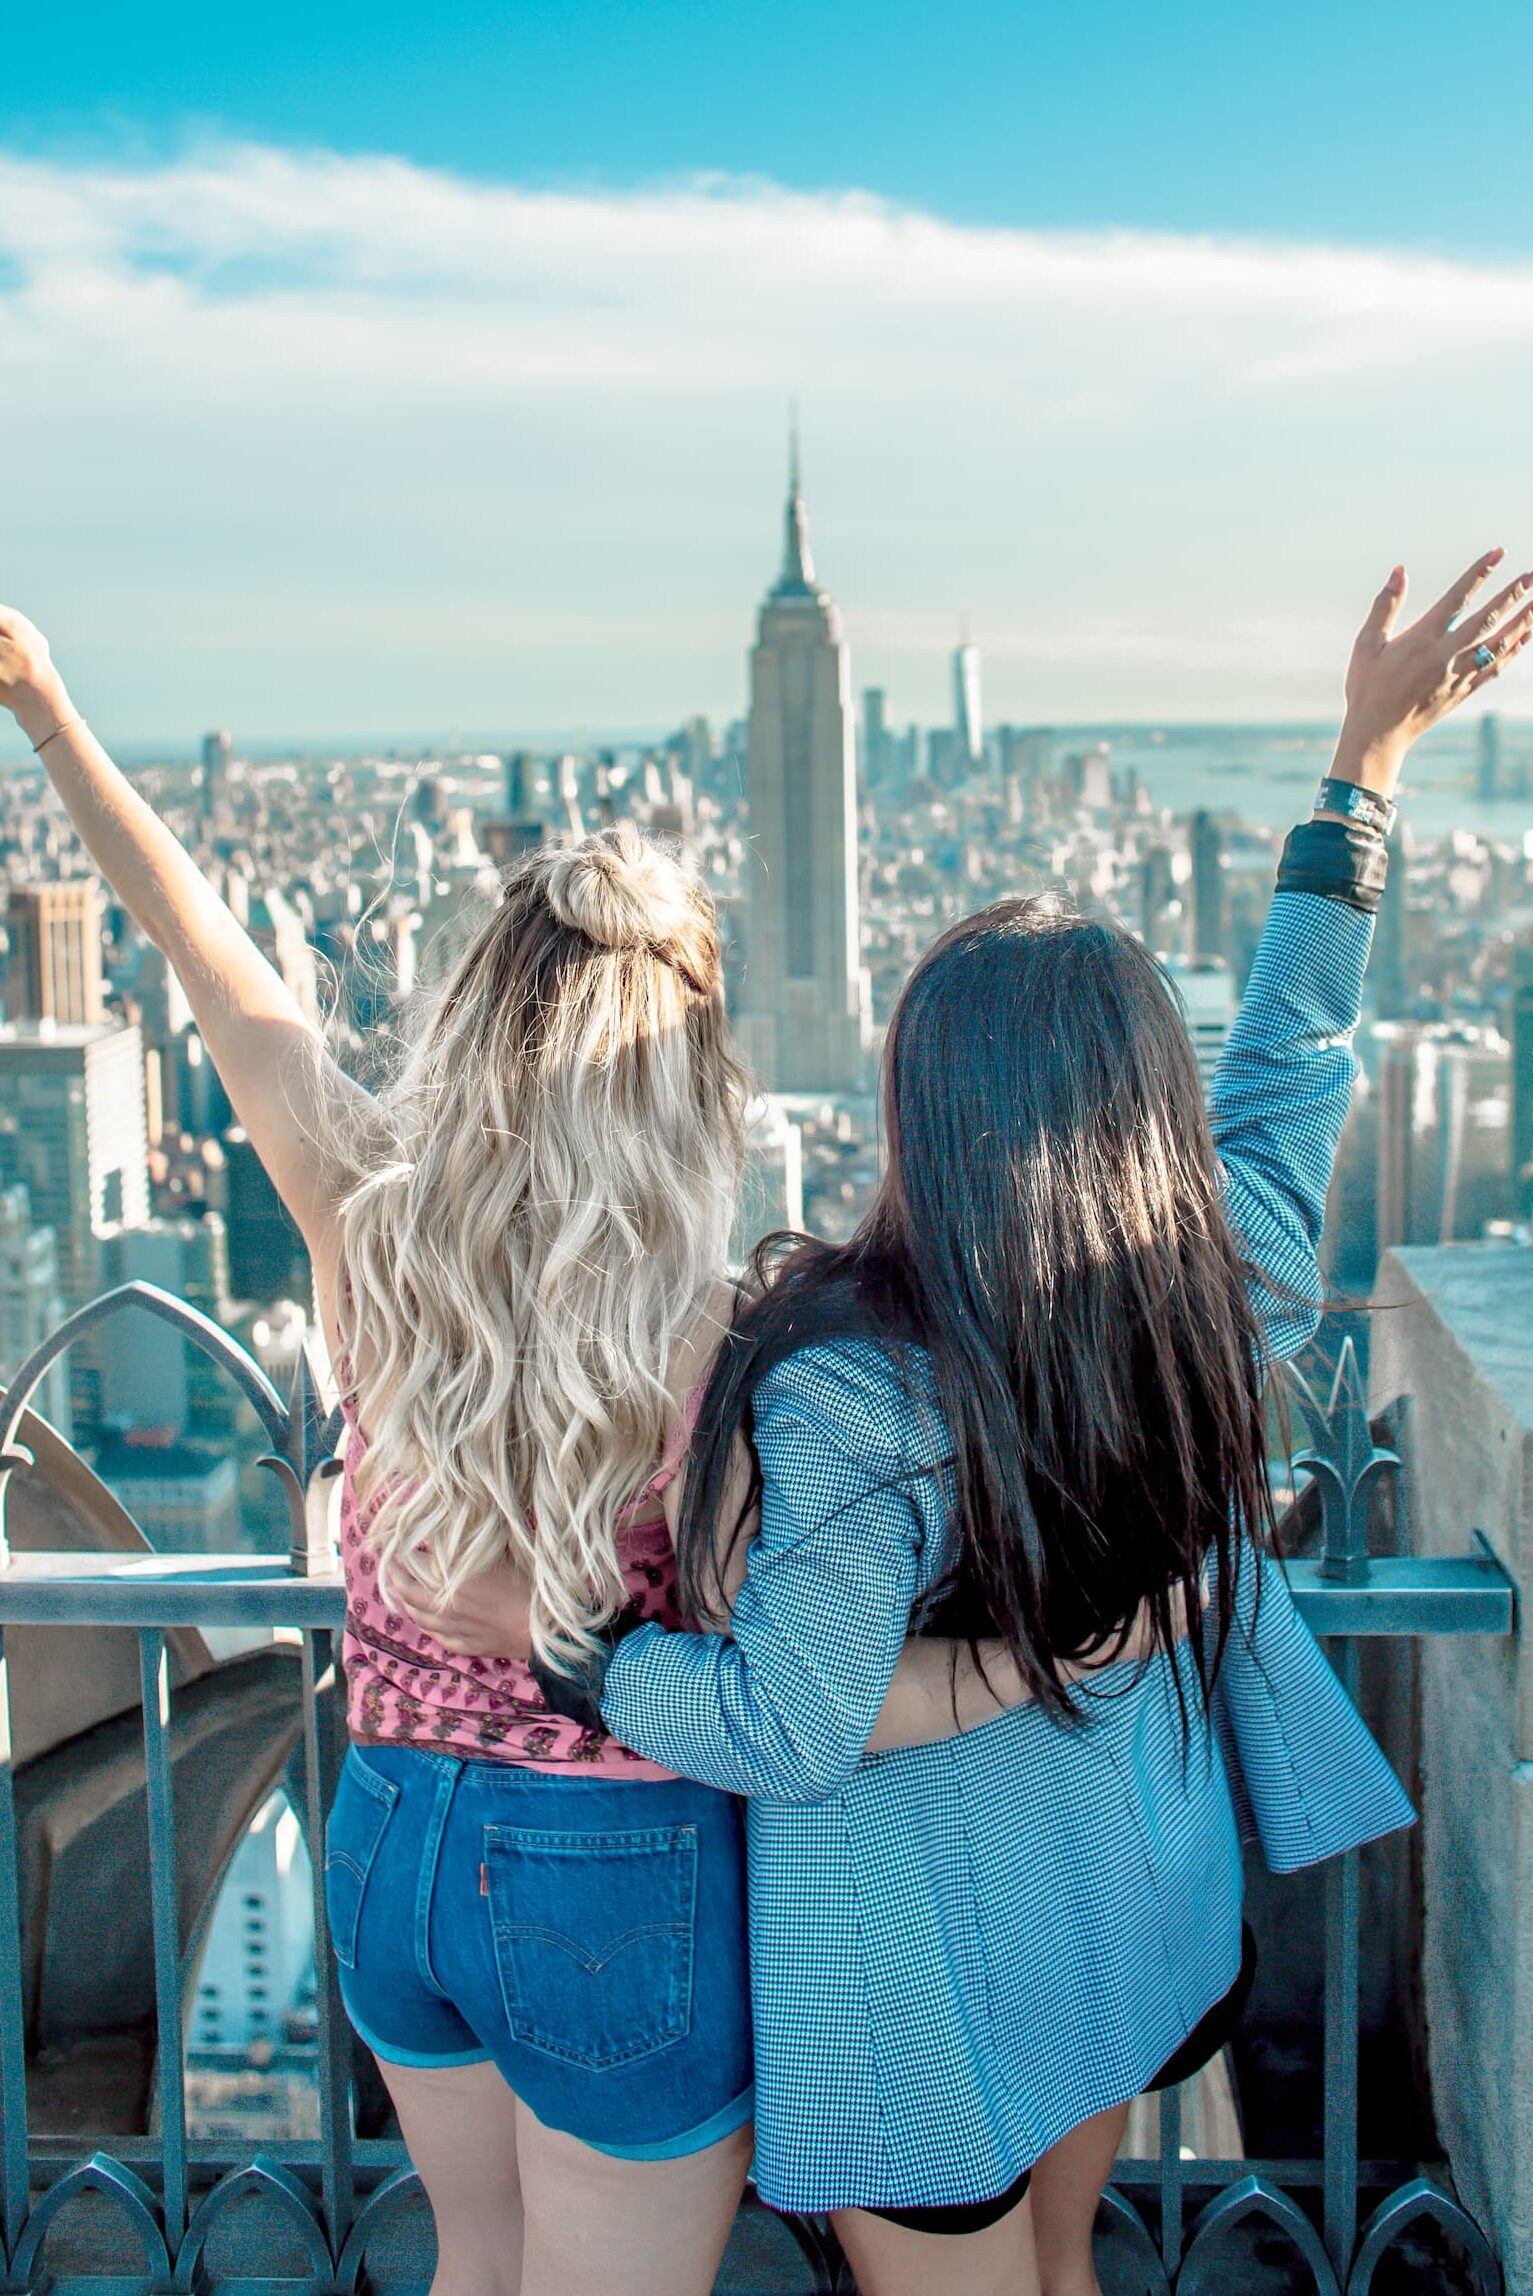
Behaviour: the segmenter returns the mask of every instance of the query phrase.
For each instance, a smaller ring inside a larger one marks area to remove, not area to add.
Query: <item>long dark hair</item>
[[[1220,1176],[1189,1036],[1163,970],[1116,924],[1066,913],[1048,899],[1001,901],[950,928],[913,969],[891,1020],[882,1079],[887,1162],[872,1208],[847,1245],[783,1238],[764,1257],[709,1382],[688,1475],[678,1544],[684,1597],[700,1615],[719,1606],[721,1560],[752,1502],[721,1540],[718,1520],[735,1436],[752,1434],[752,1399],[767,1371],[801,1346],[848,1333],[878,1338],[897,1363],[911,1344],[924,1351],[951,1449],[930,1470],[951,1477],[956,1535],[953,1566],[925,1623],[932,1632],[1004,1638],[1034,1698],[1061,1717],[1079,1717],[1064,1662],[1115,1655],[1147,1604],[1154,1652],[1172,1652],[1185,1632],[1205,1698],[1231,1625],[1241,1545],[1273,1528],[1249,1272],[1223,1210]]]

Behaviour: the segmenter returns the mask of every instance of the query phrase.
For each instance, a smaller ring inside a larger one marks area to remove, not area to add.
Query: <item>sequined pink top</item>
[[[341,1540],[348,1599],[344,1654],[350,1736],[360,1742],[424,1746],[461,1756],[507,1761],[542,1771],[665,1781],[674,1774],[636,1755],[604,1732],[589,1730],[548,1710],[527,1665],[519,1660],[457,1656],[382,1601],[375,1558],[367,1546],[355,1491],[355,1471],[367,1439],[349,1412],[350,1435],[342,1477]],[[674,1629],[683,1623],[677,1600],[675,1553],[659,1496],[679,1469],[694,1423],[700,1391],[688,1398],[681,1423],[656,1475],[629,1511],[619,1541],[626,1582],[643,1615]]]

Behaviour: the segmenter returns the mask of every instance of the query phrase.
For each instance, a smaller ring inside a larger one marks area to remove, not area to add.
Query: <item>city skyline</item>
[[[1012,1369],[1124,1262],[1095,1358],[1159,1266],[1252,1262],[1253,1363],[1284,1394],[1246,1445],[1282,1570],[1273,1651],[1323,1633],[1308,1686],[1350,1696],[1398,1781],[1421,1823],[1361,1853],[1313,1795],[1264,1809],[1267,1857],[1246,1859],[1240,2009],[1206,2073],[1131,2105],[1105,2202],[1105,2283],[1266,2277],[1285,2246],[1314,2286],[1533,2285],[1518,2114],[1533,2077],[1533,2017],[1508,1973],[1528,1921],[1529,1674],[1513,1644],[1533,1583],[1533,679],[1491,686],[1411,755],[1388,845],[1343,882],[1336,830],[1310,822],[1355,630],[1392,561],[1410,568],[1407,622],[1491,541],[1533,567],[1533,207],[1501,189],[1533,117],[1533,66],[1515,36],[1469,44],[1421,0],[1025,9],[996,0],[736,0],[268,1],[261,12],[71,0],[8,26],[0,159],[0,590],[48,632],[78,709],[132,777],[54,724],[36,757],[0,710],[0,1375],[16,1422],[2,1472],[0,1939],[6,1999],[0,2257],[21,2284],[202,2285],[210,2270],[425,2282],[449,2203],[407,2109],[408,2146],[339,1985],[388,1910],[319,1872],[342,1744],[344,1595],[366,1521],[330,1477],[363,1440],[332,1322],[330,1179],[268,1115],[311,1023],[314,1090],[382,1181],[410,1177],[415,1228],[523,1355],[539,1337],[457,1198],[463,1156],[415,1157],[407,1125],[351,1121],[453,1035],[430,1139],[460,1131],[499,1186],[621,1286],[655,1228],[639,1155],[526,1157],[514,994],[465,1035],[460,970],[494,943],[516,990],[507,872],[553,900],[582,840],[629,825],[683,857],[718,979],[685,1034],[745,1100],[739,1197],[715,1275],[778,1266],[787,1231],[842,1248],[946,1189],[975,1294],[994,1291],[997,1125],[1013,1129],[1010,1180],[1135,1157],[1104,1043],[1165,1074],[1195,1237],[1188,1257],[1165,1187],[1026,1251]],[[987,978],[940,1045],[953,1106],[899,1135],[923,958],[988,934]],[[719,2288],[846,2279],[834,2225],[770,2211],[749,2187]],[[1055,983],[1012,1019],[1026,1090],[998,1092],[1005,936],[1073,908]],[[385,1620],[404,1727],[444,1742],[441,1652]],[[872,1460],[876,1513],[936,1536],[940,1506]],[[636,971],[545,914],[563,983]],[[1260,1664],[1266,1701],[1232,1705],[1258,1785],[1283,1684]],[[916,2121],[980,2059],[955,2047],[899,2090]],[[784,1490],[791,1574],[813,1575],[813,1474]],[[476,1751],[540,1759],[549,1735],[484,1713]],[[838,1505],[826,1570],[881,1600]],[[417,1327],[417,1368],[464,1393],[460,1345]],[[1155,1878],[1196,1925],[1172,1823]],[[832,1482],[866,1450],[855,1411],[835,1435]],[[903,1324],[935,1319],[916,1251]],[[974,1839],[990,1865],[1009,1807],[997,1794]],[[355,1735],[379,1730],[376,1680],[350,1708]],[[1124,2024],[1111,2065],[1162,2057]],[[1024,1825],[1068,1778],[1018,1787]],[[1024,1481],[1039,1396],[1019,1381]],[[991,2115],[1002,2151],[1036,2111]],[[763,1644],[752,1699],[780,1688]]]

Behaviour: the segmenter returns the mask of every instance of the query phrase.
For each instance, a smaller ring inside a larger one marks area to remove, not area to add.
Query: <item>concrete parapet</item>
[[[1488,2230],[1504,2264],[1508,2296],[1533,2295],[1533,1974],[1533,1653],[1519,1633],[1508,1641],[1450,1638],[1424,1641],[1420,1653],[1422,1979],[1433,2109],[1465,2205]],[[1463,1554],[1482,1536],[1524,1596],[1533,1570],[1533,1251],[1513,1245],[1400,1248],[1385,1256],[1375,1288],[1370,1372],[1373,1408],[1407,1397],[1408,1543],[1421,1555]]]

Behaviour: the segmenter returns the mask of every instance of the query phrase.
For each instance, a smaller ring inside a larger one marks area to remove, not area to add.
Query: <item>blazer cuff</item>
[[[1366,914],[1378,911],[1388,874],[1388,848],[1378,833],[1353,822],[1315,820],[1295,826],[1285,842],[1277,874],[1277,891],[1304,891],[1341,902]]]

